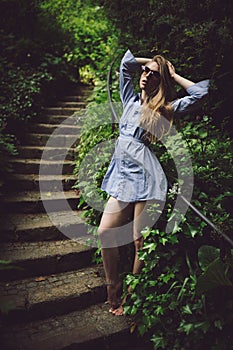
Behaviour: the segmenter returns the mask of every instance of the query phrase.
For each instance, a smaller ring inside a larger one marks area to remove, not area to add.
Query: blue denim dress
[[[134,202],[150,200],[156,200],[165,201],[167,192],[167,180],[160,163],[155,155],[143,141],[144,130],[139,125],[139,120],[141,105],[140,94],[135,94],[132,78],[133,73],[140,70],[141,66],[136,60],[129,49],[125,54],[121,62],[120,69],[120,90],[121,100],[123,104],[123,113],[119,123],[119,136],[116,143],[115,150],[108,169],[102,183],[101,189],[105,191],[114,198],[124,202]],[[208,93],[209,80],[204,80],[193,85],[187,89],[188,95],[172,102],[175,114],[176,115],[189,112],[196,108],[201,101],[202,97]]]

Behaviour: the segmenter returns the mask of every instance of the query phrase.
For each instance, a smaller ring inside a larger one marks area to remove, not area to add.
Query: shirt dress
[[[120,67],[120,94],[123,107],[123,113],[119,123],[119,136],[117,140],[114,153],[109,166],[102,183],[101,188],[103,190],[113,197],[124,202],[134,202],[150,200],[156,200],[165,201],[167,192],[167,180],[161,165],[156,156],[143,141],[143,135],[145,132],[139,125],[140,110],[142,106],[139,93],[135,94],[132,78],[134,72],[139,71],[141,66],[136,60],[132,53],[128,50],[122,59]],[[184,97],[171,102],[174,109],[174,115],[178,115],[182,113],[186,113],[196,109],[201,101],[202,97],[208,93],[209,80],[204,80],[193,85],[186,90],[188,95]]]

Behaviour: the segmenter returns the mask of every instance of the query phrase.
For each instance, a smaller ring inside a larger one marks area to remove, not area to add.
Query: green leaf
[[[155,312],[156,315],[163,315],[164,314],[164,310],[163,309],[160,305],[156,307]]]
[[[183,329],[184,331],[187,335],[190,334],[191,330],[195,327],[192,326],[194,325],[190,323],[191,324],[187,324],[183,326]]]
[[[229,279],[226,274],[226,265],[219,259],[221,258],[218,258],[212,262],[201,276],[199,276],[197,280],[196,291],[199,294],[204,293],[208,291],[217,287],[224,286],[233,286],[232,282]]]
[[[160,348],[164,349],[167,348],[167,343],[166,339],[162,336],[153,335],[153,337],[151,339],[152,343],[153,341],[154,349],[158,349]]]
[[[188,283],[189,279],[187,276],[184,280],[183,284],[179,293],[177,297],[177,301],[178,300],[182,299],[186,289],[185,288],[186,284]]]
[[[173,234],[177,232],[180,232],[182,230],[181,227],[180,227],[178,222],[176,220],[172,231]]]
[[[147,330],[147,327],[143,324],[138,326],[138,330],[140,335],[144,335]]]
[[[165,245],[167,243],[168,239],[163,237],[159,239],[159,242],[163,245]]]
[[[190,233],[192,238],[194,238],[196,235],[200,230],[198,227],[195,227],[189,224],[187,224],[189,229],[189,233]]]
[[[149,249],[148,250],[149,255],[152,251],[156,251],[155,250],[157,246],[158,245],[154,242],[152,243],[150,243],[145,245],[145,249]]]
[[[11,263],[13,261],[9,260],[0,260],[0,265],[7,265]]]
[[[134,290],[139,283],[139,281],[140,280],[137,279],[133,280],[130,284],[131,291],[132,290]]]
[[[150,228],[146,228],[141,231],[142,235],[145,239],[151,234],[151,229]]]
[[[189,305],[185,305],[182,309],[182,311],[186,314],[190,314],[191,316],[192,312]]]
[[[212,246],[206,245],[204,245],[200,247],[198,251],[198,258],[199,264],[202,270],[204,271],[208,268],[209,264],[213,262],[215,260],[220,256],[220,249]]]

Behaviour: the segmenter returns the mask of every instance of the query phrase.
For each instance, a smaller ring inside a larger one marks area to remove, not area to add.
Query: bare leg
[[[157,219],[158,219],[159,215],[154,214],[153,216],[150,215],[147,210],[150,205],[156,202],[152,201],[141,201],[143,202],[139,202],[135,203],[134,210],[134,218],[133,227],[134,235],[135,255],[133,269],[132,273],[135,274],[139,274],[141,271],[144,265],[143,261],[138,259],[138,253],[141,248],[142,250],[143,244],[143,238],[141,232],[143,228],[148,227],[146,226],[151,227],[155,224]],[[123,315],[123,306],[126,301],[126,296],[122,301],[121,305],[115,310],[114,309],[113,313],[118,316]],[[130,287],[128,291],[130,295]]]
[[[110,312],[117,308],[118,304],[117,297],[117,293],[121,285],[118,268],[119,255],[117,243],[117,237],[120,232],[122,226],[126,224],[129,220],[129,218],[133,218],[133,204],[124,203],[119,201],[114,198],[110,197],[102,217],[98,232],[100,239],[102,248],[101,250],[102,256],[106,279],[108,296],[108,300],[110,304]]]
[[[139,250],[141,250],[143,246],[143,238],[141,233],[142,229],[146,227],[147,226],[151,226],[151,221],[147,211],[150,202],[142,201],[144,202],[139,202],[135,204],[134,215],[134,235],[135,255],[133,269],[133,274],[138,274],[140,273],[143,266],[144,265],[142,260],[139,260],[138,255]]]
[[[118,266],[119,254],[118,249],[119,248],[116,247],[112,248],[102,248],[101,252],[104,268],[106,280],[108,298],[108,302],[109,302],[112,309],[116,309],[118,305],[117,300],[117,294],[118,290],[120,287],[119,275]]]

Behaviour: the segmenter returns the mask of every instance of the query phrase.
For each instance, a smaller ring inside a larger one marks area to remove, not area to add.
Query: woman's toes
[[[112,311],[111,311],[114,315],[118,316],[122,316],[124,312],[123,306],[122,305],[120,306]]]

